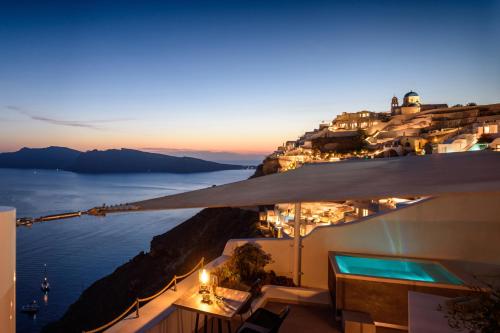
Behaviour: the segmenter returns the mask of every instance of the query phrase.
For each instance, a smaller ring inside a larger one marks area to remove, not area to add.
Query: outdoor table
[[[222,320],[227,321],[228,332],[231,333],[231,320],[252,295],[248,292],[230,289],[221,287],[217,287],[217,296],[221,298],[219,302],[212,294],[211,297],[212,304],[202,303],[202,295],[198,291],[198,287],[196,287],[191,289],[174,302],[174,305],[179,309],[195,312],[196,314],[195,327],[195,332],[198,332],[199,316],[200,314],[204,314],[204,332],[207,332],[208,315],[218,319],[218,327],[219,333],[222,333]]]

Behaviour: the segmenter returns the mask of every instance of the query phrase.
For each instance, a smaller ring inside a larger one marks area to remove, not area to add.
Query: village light
[[[278,214],[276,218],[276,222],[275,224],[277,231],[277,238],[282,238],[282,223],[280,219],[280,215]]]

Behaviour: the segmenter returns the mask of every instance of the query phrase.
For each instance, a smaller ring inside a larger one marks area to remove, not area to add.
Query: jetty
[[[63,219],[67,219],[77,217],[84,215],[100,216],[104,216],[108,213],[128,212],[141,209],[139,206],[133,205],[127,203],[125,204],[110,205],[108,206],[104,204],[102,206],[94,207],[84,211],[67,212],[43,216],[34,218],[35,217],[21,217],[16,220],[16,226],[20,226],[31,227],[35,223],[51,221]]]

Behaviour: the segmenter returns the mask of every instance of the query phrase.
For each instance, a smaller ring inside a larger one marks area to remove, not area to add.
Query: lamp
[[[208,291],[209,275],[209,274],[206,269],[200,269],[199,272],[199,292],[202,293]]]
[[[205,269],[200,269],[199,272],[199,293],[202,294],[202,302],[210,304],[211,303],[210,298],[210,293],[209,286],[210,276],[207,270]]]

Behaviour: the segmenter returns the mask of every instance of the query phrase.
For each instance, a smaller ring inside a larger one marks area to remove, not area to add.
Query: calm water
[[[141,251],[148,251],[152,237],[165,232],[196,213],[198,209],[120,214],[103,217],[94,217],[86,216],[70,219],[36,224],[31,228],[17,228],[17,332],[38,332],[45,324],[62,316],[68,307],[78,298],[82,291],[96,280],[108,274]],[[184,175],[168,174],[98,175],[84,175],[58,171],[4,169],[0,169],[0,205],[17,207],[17,216],[38,216],[66,211],[86,209],[97,205],[129,202],[152,197],[170,194],[232,182],[247,178],[252,174],[254,170],[242,170]],[[42,307],[35,318],[19,312],[20,306],[36,299]],[[45,301],[40,288],[40,283],[43,277],[43,264],[47,264],[49,280],[52,288]]]

